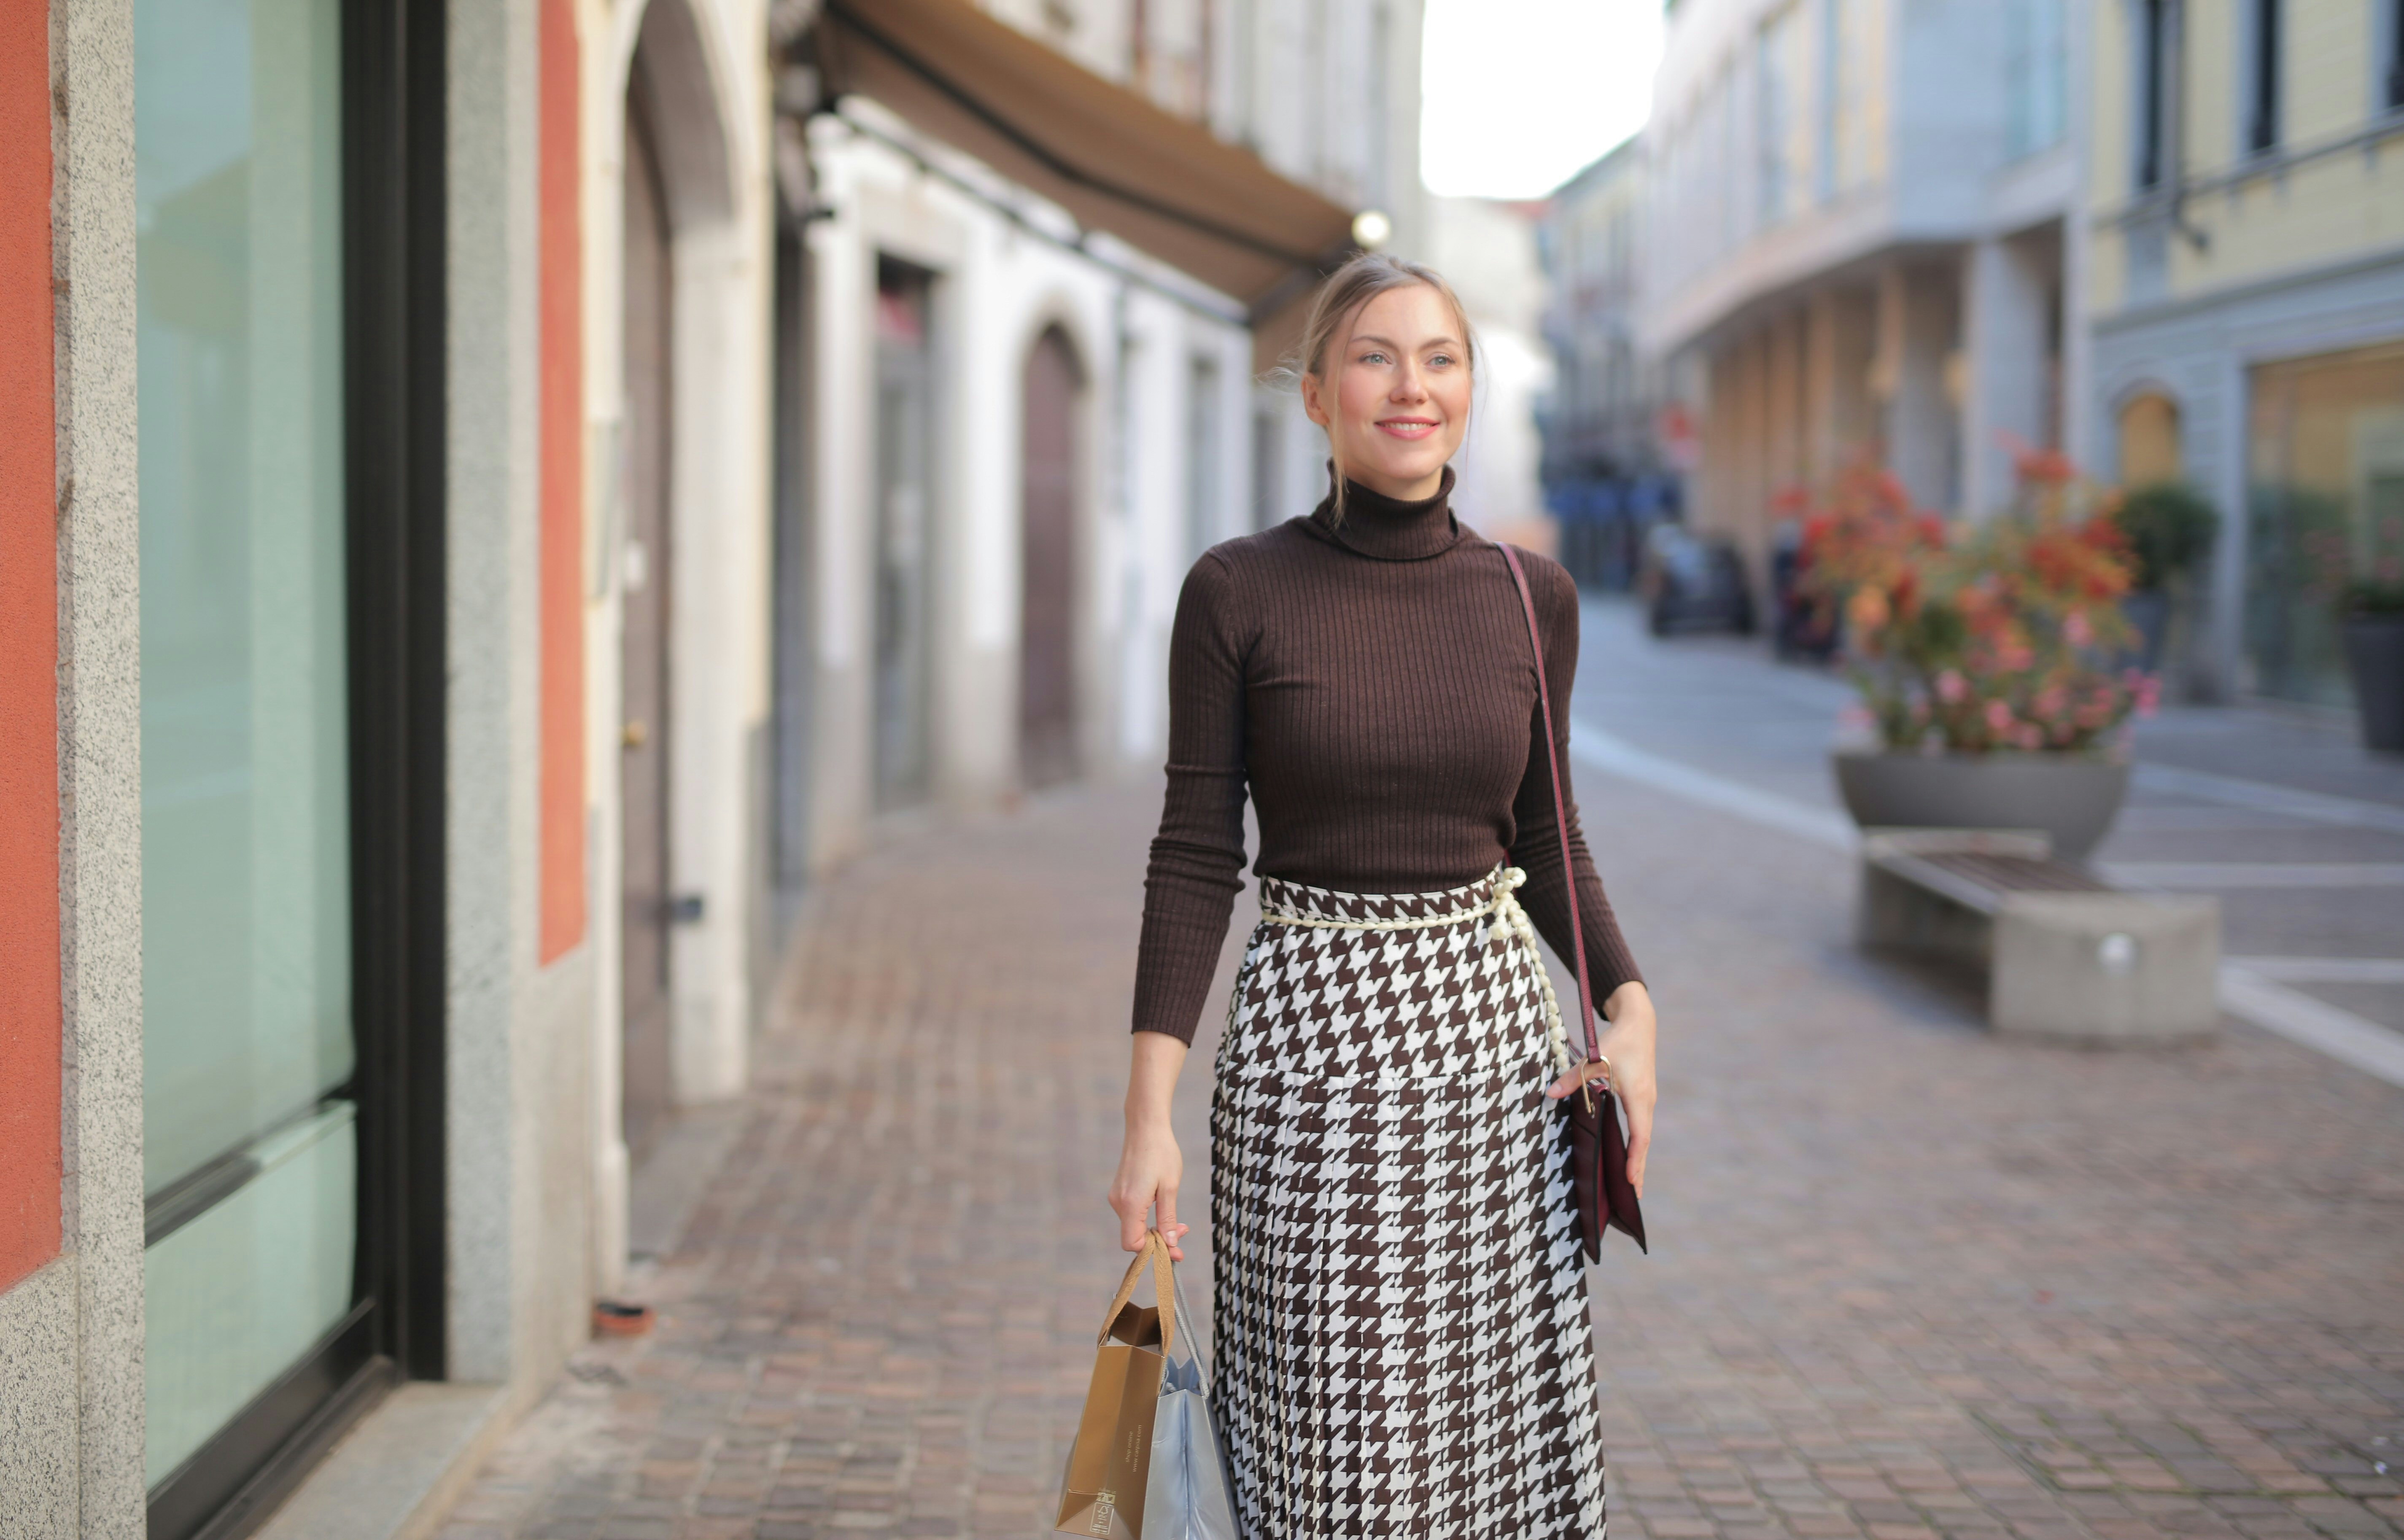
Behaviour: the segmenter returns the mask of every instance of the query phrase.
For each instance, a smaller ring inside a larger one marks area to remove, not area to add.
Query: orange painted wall
[[[584,663],[582,602],[583,410],[579,46],[573,0],[542,0],[539,26],[539,173],[540,393],[539,610],[540,639],[539,958],[546,964],[578,945],[586,931]]]
[[[49,0],[0,0],[0,1290],[9,1286],[57,1253],[61,1241],[62,1031],[57,669],[58,587],[51,231]]]

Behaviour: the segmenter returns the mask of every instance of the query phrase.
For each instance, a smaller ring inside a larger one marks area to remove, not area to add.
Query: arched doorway
[[[2177,480],[2183,471],[2180,419],[2177,405],[2163,394],[2149,391],[2128,401],[2119,412],[2119,478],[2123,485],[2137,486]]]
[[[622,1118],[629,1153],[639,1161],[674,1099],[669,967],[670,883],[670,515],[673,391],[674,270],[669,208],[650,106],[639,68],[627,91],[623,152],[622,335],[625,401],[622,502],[625,520],[622,618],[622,753],[621,765],[622,881]]]
[[[1032,789],[1073,778],[1080,767],[1076,676],[1077,637],[1077,404],[1083,375],[1067,335],[1056,325],[1044,330],[1029,351],[1024,375],[1022,618],[1020,658],[1020,750],[1022,781]]]

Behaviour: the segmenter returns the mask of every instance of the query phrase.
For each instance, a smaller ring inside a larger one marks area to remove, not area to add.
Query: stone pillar
[[[1846,317],[1836,291],[1823,288],[1812,293],[1806,301],[1803,345],[1801,473],[1806,484],[1815,489],[1824,485],[1839,467],[1845,452],[1840,427],[1840,399],[1844,386],[1838,362],[1844,352],[1842,332]]]
[[[1881,433],[1883,402],[1874,392],[1879,337],[1877,289],[1858,287],[1837,290],[1831,297],[1832,319],[1830,373],[1833,393],[1829,407],[1834,456],[1833,472],[1874,447]]]
[[[1964,508],[1973,517],[1985,517],[2006,507],[2015,491],[2014,445],[2046,446],[2053,437],[2049,422],[2048,364],[2052,259],[2048,246],[2034,241],[1985,237],[1972,244],[1963,261],[1963,290],[1964,298]]]
[[[54,765],[46,775],[31,738],[43,729],[31,710],[15,720],[15,816],[55,830],[56,864],[10,871],[38,913],[40,886],[55,886],[57,930],[45,938],[34,925],[17,937],[20,970],[7,1031],[31,1041],[49,1013],[49,1052],[33,1095],[51,1097],[57,1121],[32,1122],[58,1202],[37,1249],[14,1253],[34,1270],[0,1285],[0,1533],[76,1540],[137,1540],[145,1532],[143,1039],[135,219],[133,7],[105,0],[63,0],[49,7],[12,7],[0,30],[0,101],[15,155],[0,198],[14,243],[5,265],[11,333],[0,344],[13,375],[7,409],[16,489],[37,497],[11,510],[12,636],[55,682]],[[55,592],[54,655],[44,659],[27,643]],[[19,700],[45,693],[18,654]],[[56,500],[46,517],[37,498],[55,480]],[[24,322],[49,310],[49,331]]]
[[[1950,268],[1897,264],[1880,273],[1878,309],[1878,349],[1873,379],[1883,400],[1885,459],[1918,503],[1949,514],[1959,510],[1958,421],[1947,374],[1956,338],[1955,276]]]

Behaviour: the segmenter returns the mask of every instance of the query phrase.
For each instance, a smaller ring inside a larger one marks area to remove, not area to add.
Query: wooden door
[[[1066,337],[1055,327],[1042,333],[1029,352],[1024,380],[1022,633],[1020,698],[1021,774],[1026,785],[1037,788],[1074,777],[1079,768],[1076,665],[1076,406],[1080,381],[1077,363]]]
[[[671,922],[669,850],[669,505],[671,424],[672,266],[668,217],[653,136],[636,96],[630,93],[624,150],[623,330],[625,404],[622,506],[625,511],[622,656],[624,722],[622,733],[622,1113],[628,1147],[638,1155],[648,1149],[672,1099],[668,928]]]

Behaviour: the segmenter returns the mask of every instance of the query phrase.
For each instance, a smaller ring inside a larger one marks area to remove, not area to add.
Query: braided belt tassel
[[[1515,935],[1527,946],[1540,988],[1548,1039],[1561,1071],[1565,1075],[1576,1067],[1567,1042],[1565,1027],[1557,995],[1538,945],[1538,938],[1529,917],[1516,897],[1516,889],[1528,881],[1525,871],[1515,866],[1502,869],[1497,875],[1493,903],[1495,920],[1489,933],[1491,940],[1501,944]]]

